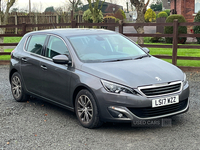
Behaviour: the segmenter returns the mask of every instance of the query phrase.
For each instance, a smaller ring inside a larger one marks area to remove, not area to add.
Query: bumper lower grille
[[[164,86],[154,87],[144,88],[140,88],[140,90],[144,95],[148,96],[152,96],[163,95],[177,92],[181,90],[181,84],[180,82],[175,84]]]
[[[128,108],[132,113],[141,118],[153,117],[158,116],[159,116],[172,113],[180,111],[186,108],[188,103],[188,99],[181,101],[178,103],[170,105],[153,108],[152,107],[142,108]]]

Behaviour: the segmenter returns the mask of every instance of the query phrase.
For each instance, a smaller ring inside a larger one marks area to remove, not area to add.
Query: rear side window
[[[26,45],[26,49],[28,52],[32,52],[33,53],[38,54],[40,55],[42,51],[42,48],[45,42],[45,40],[47,36],[48,35],[32,35],[34,36],[30,37],[29,38],[27,41]]]

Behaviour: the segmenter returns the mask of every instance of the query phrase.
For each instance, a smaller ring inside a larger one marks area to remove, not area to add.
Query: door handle
[[[26,58],[22,58],[23,63],[24,62],[27,62],[27,59]]]
[[[47,67],[45,65],[41,65],[41,68],[45,70],[47,70]]]

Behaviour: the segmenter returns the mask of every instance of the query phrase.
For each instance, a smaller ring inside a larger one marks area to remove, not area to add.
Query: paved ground
[[[95,150],[108,150],[112,149],[117,150],[128,149],[133,150],[158,150],[162,149],[167,150],[171,149],[178,150],[196,150],[200,149],[200,103],[199,99],[200,95],[200,73],[196,72],[188,72],[187,74],[189,81],[191,90],[190,101],[190,110],[186,113],[172,118],[172,127],[133,127],[129,124],[114,124],[108,123],[103,125],[101,128],[93,130],[86,129],[80,126],[75,115],[71,112],[45,102],[36,99],[21,103],[15,102],[11,94],[8,78],[8,66],[0,66],[0,150],[63,150],[67,149],[80,150],[94,149]]]

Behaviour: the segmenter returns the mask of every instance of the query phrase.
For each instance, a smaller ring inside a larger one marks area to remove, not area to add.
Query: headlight
[[[137,92],[132,89],[118,84],[103,80],[101,80],[102,83],[104,87],[108,92],[117,93],[121,93],[122,92],[130,94],[139,94]]]
[[[185,86],[187,82],[187,77],[185,73],[184,73],[183,86]]]

